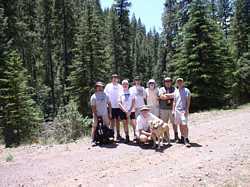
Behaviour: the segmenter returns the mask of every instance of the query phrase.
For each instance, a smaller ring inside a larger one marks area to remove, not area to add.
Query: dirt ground
[[[166,146],[160,151],[156,151],[149,146],[127,145],[123,143],[100,147],[90,147],[88,138],[74,143],[63,145],[55,145],[45,146],[39,145],[23,146],[12,149],[4,149],[2,145],[0,148],[0,187],[11,186],[102,186],[135,186],[139,187],[144,186],[160,186],[164,187],[169,186],[241,186],[245,187],[250,186],[250,106],[248,105],[236,110],[218,111],[205,112],[192,114],[190,117],[190,139],[192,143],[192,148],[187,148],[180,144],[173,143],[170,147]],[[8,155],[12,155],[14,160],[7,162],[6,160]]]

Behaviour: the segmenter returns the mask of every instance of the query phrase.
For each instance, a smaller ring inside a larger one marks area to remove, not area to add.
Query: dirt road
[[[13,149],[4,149],[0,147],[0,187],[12,186],[95,186],[169,186],[250,186],[250,106],[248,105],[240,109],[227,111],[216,111],[192,114],[190,117],[190,137],[192,144],[192,148],[187,148],[180,144],[172,143],[172,146],[166,147],[160,152],[155,151],[148,146],[142,146],[121,144],[104,147],[99,147],[89,148],[88,139],[82,140],[80,142],[63,145],[43,146],[37,145],[20,147]],[[13,157],[13,161],[8,162],[5,160],[10,153]]]

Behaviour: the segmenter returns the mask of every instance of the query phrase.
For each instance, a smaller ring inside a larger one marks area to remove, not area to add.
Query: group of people
[[[130,142],[129,133],[129,123],[133,129],[133,141],[137,141],[144,143],[150,141],[152,134],[149,122],[153,120],[162,120],[166,123],[171,123],[173,127],[175,142],[179,142],[189,147],[191,146],[188,137],[188,117],[191,99],[191,92],[184,86],[184,82],[182,78],[176,79],[176,89],[173,85],[172,78],[168,77],[163,80],[163,87],[158,88],[155,80],[151,79],[148,81],[146,90],[141,84],[141,80],[139,76],[136,76],[133,81],[133,86],[129,88],[129,81],[126,79],[119,83],[119,76],[116,74],[112,74],[112,81],[105,86],[102,82],[96,82],[95,87],[95,92],[91,97],[90,101],[93,115],[93,122],[91,134],[92,140],[92,145],[95,145],[95,133],[97,125],[98,117],[102,118],[104,124],[113,129],[116,129],[116,140],[118,141],[122,139],[120,132],[120,122],[122,121],[124,126],[125,138],[126,143]],[[180,128],[181,138],[179,138],[178,131],[178,127]]]

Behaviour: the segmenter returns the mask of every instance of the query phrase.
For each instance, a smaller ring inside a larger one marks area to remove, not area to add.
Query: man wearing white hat
[[[156,120],[163,121],[151,113],[150,112],[150,107],[146,105],[143,105],[140,109],[140,113],[136,120],[136,131],[137,137],[139,141],[140,142],[145,143],[152,139],[151,138],[152,134],[151,133],[149,121]]]

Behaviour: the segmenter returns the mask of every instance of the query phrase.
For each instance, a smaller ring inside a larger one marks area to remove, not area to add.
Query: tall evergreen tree
[[[181,27],[185,19],[186,21],[186,13],[188,6],[187,2],[180,1],[178,5],[178,2],[175,0],[166,0],[164,4],[164,11],[162,17],[163,33],[162,31],[161,37],[161,41],[159,55],[159,59],[155,74],[156,74],[157,79],[162,80],[166,75],[170,76],[172,71],[171,66],[173,62],[173,56],[175,52],[176,47],[175,43],[176,35],[177,37],[179,27]]]
[[[103,27],[104,21],[102,18],[102,13],[98,3],[95,2],[94,4],[92,0],[86,0],[85,2],[81,20],[81,24],[78,31],[77,41],[76,43],[77,45],[75,53],[75,58],[73,68],[71,75],[71,79],[72,83],[71,88],[73,94],[78,103],[80,108],[80,112],[84,114],[89,114],[89,107],[88,103],[90,95],[93,90],[95,81],[100,80],[107,80],[107,70],[105,62],[106,62],[105,54],[104,37]]]
[[[57,90],[58,106],[66,106],[69,100],[69,97],[65,88],[69,87],[69,82],[68,78],[70,74],[70,67],[72,64],[73,54],[73,50],[75,47],[75,41],[76,25],[75,20],[76,18],[74,10],[75,10],[74,3],[69,0],[55,0],[55,37],[56,35],[55,42],[55,59],[57,62],[57,79],[56,77]]]
[[[43,97],[42,106],[43,104],[43,110],[45,114],[45,117],[54,118],[56,114],[57,109],[56,104],[56,99],[55,90],[56,92],[55,83],[55,62],[53,57],[54,47],[54,18],[53,14],[54,10],[53,5],[54,1],[52,0],[41,0],[39,3],[40,13],[39,17],[40,21],[40,39],[42,52],[41,59],[42,63],[42,67],[44,70],[42,77],[43,85],[42,92],[44,92]]]
[[[130,27],[129,12],[129,8],[132,4],[127,0],[115,0],[113,7],[115,10],[116,14],[118,17],[118,28],[117,32],[116,37],[119,47],[118,49],[120,49],[118,53],[116,53],[117,57],[115,58],[117,61],[119,67],[120,68],[116,67],[117,72],[121,77],[126,78],[132,77],[132,73],[131,68],[132,70],[133,65],[131,62],[131,58],[130,54],[131,50],[130,49],[131,45],[130,34]]]
[[[0,113],[1,125],[3,129],[3,135],[5,142],[7,148],[13,145],[19,145],[23,141],[31,140],[32,136],[37,135],[39,128],[39,123],[41,119],[40,111],[37,108],[34,102],[31,98],[30,91],[27,84],[27,73],[23,66],[20,58],[16,52],[12,52],[5,58],[6,68],[3,72],[4,78],[0,79],[0,94],[1,92],[0,99],[4,104],[0,109]]]
[[[234,87],[237,92],[236,94],[238,99],[238,103],[241,103],[249,100],[250,96],[249,82],[250,72],[250,38],[250,1],[248,0],[237,0],[235,5],[236,9],[235,10],[235,14],[233,20],[233,33],[234,53],[236,65],[236,69],[234,74],[236,79]]]
[[[201,0],[196,0],[191,3],[189,18],[189,20],[184,27],[183,37],[183,41],[180,47],[176,56],[176,76],[180,76],[185,79],[188,87],[192,90],[194,98],[194,103],[193,107],[196,109],[203,109],[213,107],[218,107],[223,105],[224,101],[225,90],[224,69],[224,63],[225,63],[221,49],[221,35],[219,31],[218,27],[214,21],[208,17],[207,5]]]

